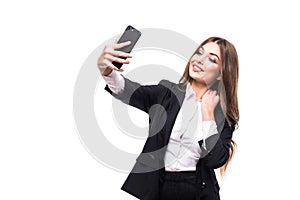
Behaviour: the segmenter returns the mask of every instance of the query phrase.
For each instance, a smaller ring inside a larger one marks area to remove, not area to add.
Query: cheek
[[[195,59],[196,55],[195,55],[191,57],[190,62],[191,63],[195,61]]]
[[[189,65],[189,72],[192,73],[193,71],[192,66],[192,62],[194,61],[190,60]]]
[[[216,80],[217,80],[218,75],[219,77],[219,72],[217,71],[210,71],[208,72],[207,72],[205,77],[207,82],[211,82],[210,83],[215,81]]]
[[[194,75],[194,71],[193,71],[191,63],[190,62],[189,69],[189,75],[192,76]]]

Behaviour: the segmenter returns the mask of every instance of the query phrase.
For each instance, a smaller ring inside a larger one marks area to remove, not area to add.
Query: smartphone
[[[125,42],[127,41],[131,41],[131,44],[127,46],[116,50],[121,51],[128,53],[130,53],[138,40],[140,38],[141,34],[141,32],[130,25],[129,24],[120,38],[118,42],[119,43]],[[113,65],[120,69],[121,68],[123,64],[121,63],[116,62],[112,62]],[[120,57],[118,58],[126,59],[126,57]]]

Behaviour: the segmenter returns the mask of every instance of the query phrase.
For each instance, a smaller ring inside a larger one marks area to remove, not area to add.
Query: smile
[[[201,67],[197,65],[193,65],[193,71],[198,72],[204,72],[204,71]]]

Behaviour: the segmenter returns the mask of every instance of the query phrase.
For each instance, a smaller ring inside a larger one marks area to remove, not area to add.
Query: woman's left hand
[[[216,91],[212,90],[209,90],[203,95],[202,99],[202,103],[201,107],[202,111],[202,119],[203,121],[210,120],[214,120],[214,110],[218,103],[220,99],[219,96]]]

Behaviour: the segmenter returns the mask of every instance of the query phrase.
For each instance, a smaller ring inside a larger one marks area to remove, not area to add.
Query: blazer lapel
[[[183,103],[184,98],[186,93],[186,85],[180,84],[174,84],[169,88],[171,91],[171,97],[169,101],[166,106],[168,107],[167,112],[167,119],[165,127],[163,130],[163,140],[164,146],[167,145],[171,134],[172,129],[176,119],[178,113]]]

